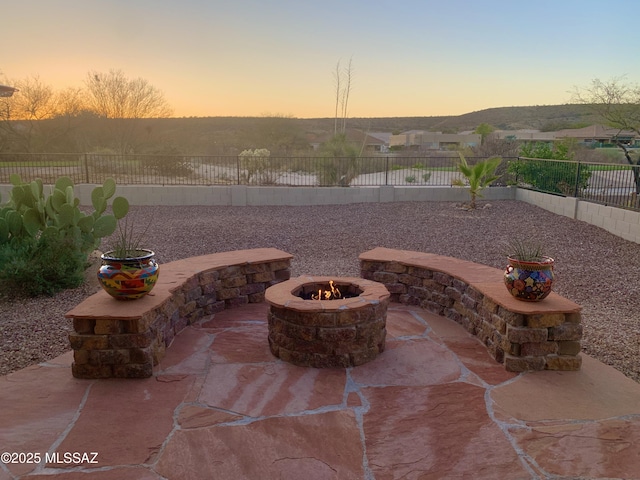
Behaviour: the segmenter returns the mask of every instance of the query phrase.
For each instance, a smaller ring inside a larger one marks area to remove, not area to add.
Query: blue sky
[[[353,77],[348,116],[368,117],[454,115],[494,107],[569,103],[574,87],[586,87],[595,78],[603,80],[624,76],[631,84],[640,82],[640,31],[634,25],[638,5],[632,0],[595,1],[591,0],[464,0],[341,0],[224,0],[55,0],[1,0],[3,22],[0,82],[36,75],[55,88],[81,87],[89,72],[120,69],[130,78],[142,77],[164,92],[176,116],[255,116],[273,114],[301,117],[333,117],[335,102],[334,72],[338,60],[345,66],[351,57]]]

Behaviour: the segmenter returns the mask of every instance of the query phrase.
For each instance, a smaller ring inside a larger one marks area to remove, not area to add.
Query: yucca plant
[[[148,251],[142,247],[142,243],[145,237],[147,231],[150,226],[149,222],[141,233],[135,230],[136,222],[129,222],[129,217],[125,216],[129,213],[129,203],[124,197],[114,199],[112,207],[114,215],[118,220],[118,225],[113,240],[110,245],[110,249],[105,255],[111,258],[125,259],[134,258],[146,255]]]
[[[459,153],[460,161],[456,168],[466,177],[469,188],[470,198],[469,208],[476,209],[476,198],[482,196],[480,192],[501,176],[494,174],[502,161],[501,157],[494,157],[478,162],[472,166],[468,164],[463,154]],[[465,183],[460,180],[454,180],[453,185],[465,186]]]
[[[507,257],[524,262],[542,262],[546,257],[544,246],[539,242],[529,239],[519,239],[512,239],[505,245],[505,252]]]

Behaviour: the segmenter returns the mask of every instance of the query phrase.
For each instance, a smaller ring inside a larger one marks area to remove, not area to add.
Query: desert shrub
[[[578,190],[583,190],[588,186],[588,182],[591,176],[591,169],[586,165],[567,161],[526,158],[510,162],[508,171],[516,177],[518,184],[525,185],[544,192],[555,193],[566,195],[573,195],[576,188],[576,179]]]
[[[60,238],[53,236],[43,236],[38,239],[29,239],[18,242],[10,242],[0,245],[0,291],[4,296],[32,297],[43,295],[52,295],[64,289],[75,288],[82,284],[84,277],[83,273],[86,262],[86,258],[72,242],[71,238]]]
[[[543,143],[532,143],[524,144],[521,148],[521,155],[527,158],[520,158],[509,163],[508,172],[514,175],[518,183],[530,186],[535,189],[546,192],[567,195],[572,195],[576,189],[581,190],[585,189],[591,176],[591,171],[587,165],[577,163],[572,161],[574,153],[570,144],[564,141],[553,144]]]
[[[321,186],[339,186],[348,187],[353,179],[358,176],[360,171],[358,158],[322,158],[318,163],[319,168],[317,172],[318,181]]]
[[[188,177],[192,175],[194,171],[193,167],[189,161],[182,156],[168,155],[154,155],[147,158],[145,163],[155,171],[158,175],[171,178],[184,177]]]
[[[320,185],[325,186],[349,186],[352,180],[356,178],[360,173],[360,165],[358,159],[359,153],[357,147],[348,141],[346,135],[343,133],[335,135],[321,146],[320,151],[323,158],[318,164],[319,168],[317,174]]]

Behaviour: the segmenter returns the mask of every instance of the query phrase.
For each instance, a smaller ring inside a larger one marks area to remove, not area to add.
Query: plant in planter
[[[112,207],[114,215],[118,221],[118,229],[111,249],[101,255],[102,263],[97,275],[101,285],[106,292],[118,300],[131,300],[141,298],[149,293],[156,284],[159,274],[159,267],[155,259],[155,253],[151,250],[140,247],[145,231],[139,236],[125,217],[129,210],[129,202],[123,197],[118,197],[114,199]]]
[[[554,259],[545,255],[543,246],[530,240],[513,239],[508,245],[507,256],[509,264],[504,273],[504,281],[507,288],[514,298],[525,301],[539,301],[547,297],[551,291],[554,280]]]

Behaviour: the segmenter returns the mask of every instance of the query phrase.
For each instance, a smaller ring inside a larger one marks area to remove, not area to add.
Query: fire
[[[335,286],[333,281],[329,281],[329,289],[325,290],[323,289],[319,289],[317,294],[312,294],[310,299],[317,300],[333,300],[342,298],[342,295],[339,289]]]

